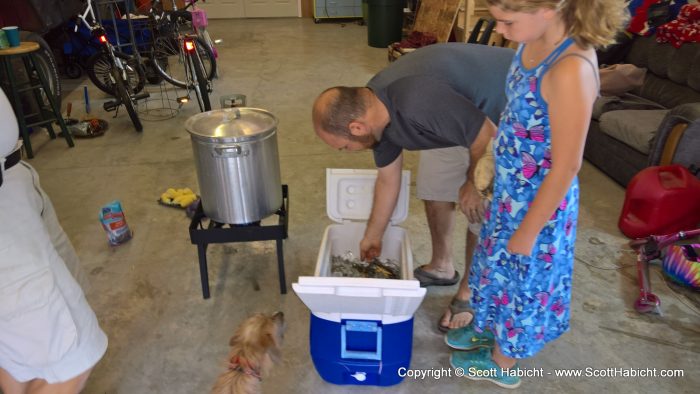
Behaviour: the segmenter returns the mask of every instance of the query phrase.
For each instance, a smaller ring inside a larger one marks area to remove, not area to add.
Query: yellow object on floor
[[[167,205],[178,206],[184,208],[193,203],[197,199],[197,195],[189,188],[180,189],[168,188],[165,192],[161,194],[160,202]]]

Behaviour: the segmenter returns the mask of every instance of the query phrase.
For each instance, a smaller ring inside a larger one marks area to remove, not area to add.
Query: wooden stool
[[[74,143],[62,117],[60,109],[54,99],[47,81],[47,76],[43,75],[42,71],[37,65],[34,54],[41,48],[37,42],[21,42],[19,46],[4,49],[0,49],[0,61],[7,77],[6,92],[13,106],[28,158],[34,158],[29,135],[28,129],[35,126],[45,126],[51,138],[55,140],[56,136],[53,130],[52,123],[57,121],[69,147],[73,147]],[[25,115],[19,93],[31,90],[38,106],[38,112]],[[14,74],[12,63],[14,57],[20,58],[24,65],[28,78],[28,83],[19,85]],[[42,88],[49,106],[47,107],[41,92]],[[34,79],[32,70],[36,71],[39,80]]]

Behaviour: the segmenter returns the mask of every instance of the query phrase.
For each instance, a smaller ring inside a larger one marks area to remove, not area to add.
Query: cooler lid
[[[327,214],[332,220],[341,223],[348,220],[355,221],[365,221],[369,218],[373,202],[374,186],[378,171],[373,169],[332,169],[328,168],[326,174],[327,185],[326,194]],[[410,171],[402,170],[401,188],[396,207],[390,219],[390,224],[395,225],[404,221],[408,215],[409,199]]]
[[[412,317],[420,305],[426,293],[426,289],[420,287],[420,282],[416,280],[401,280],[339,277],[322,277],[300,276],[297,283],[293,283],[292,287],[304,304],[315,314],[365,315],[403,317],[407,319]]]
[[[277,118],[266,110],[254,108],[239,107],[214,110],[193,115],[185,123],[186,130],[196,139],[215,142],[242,142],[262,139],[275,132],[278,122]]]

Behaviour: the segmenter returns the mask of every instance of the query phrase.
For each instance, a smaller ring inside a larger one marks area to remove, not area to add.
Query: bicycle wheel
[[[87,62],[86,71],[91,81],[101,90],[111,95],[115,96],[115,88],[111,78],[113,66],[112,60],[108,54],[102,52],[98,52],[90,57]],[[145,74],[143,69],[135,57],[116,53],[114,55],[122,59],[127,67],[128,83],[128,90],[133,94],[140,92],[143,88],[145,84]]]
[[[57,64],[51,48],[41,36],[33,32],[21,31],[20,36],[21,41],[33,41],[39,44],[40,48],[35,57],[37,62],[36,66],[41,69],[42,73],[49,83],[49,88],[53,96],[55,102],[60,108],[62,97],[61,91],[62,89]],[[24,67],[20,69],[24,72]]]
[[[116,92],[115,96],[119,99],[126,109],[129,116],[137,132],[141,132],[143,128],[142,124],[135,109],[131,95],[126,86],[126,82],[120,70],[115,67],[112,70],[112,76],[115,82],[114,84]]]
[[[205,73],[201,59],[197,54],[189,56],[189,61],[194,71],[196,85],[193,87],[197,96],[199,105],[202,112],[211,110],[211,105],[209,95],[209,82]]]
[[[198,36],[208,45],[211,50],[213,54],[215,59],[218,58],[218,53],[216,48],[215,47],[214,42],[211,38],[206,28],[200,28],[198,32]]]
[[[162,75],[165,80],[174,85],[183,88],[194,88],[194,75],[189,75],[188,70],[181,46],[181,42],[176,36],[170,35],[155,37],[151,55],[151,59],[157,71]],[[196,36],[195,40],[198,53],[202,61],[204,71],[207,79],[211,80],[216,72],[216,61],[211,50],[205,42]]]

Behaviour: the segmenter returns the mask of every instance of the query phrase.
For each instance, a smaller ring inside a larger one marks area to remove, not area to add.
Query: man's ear
[[[369,129],[365,123],[361,121],[356,120],[352,121],[351,121],[348,127],[350,131],[351,135],[358,137],[366,136],[370,133]]]

